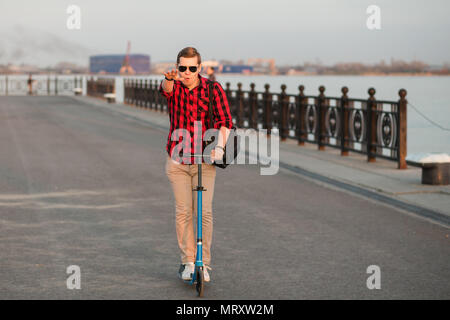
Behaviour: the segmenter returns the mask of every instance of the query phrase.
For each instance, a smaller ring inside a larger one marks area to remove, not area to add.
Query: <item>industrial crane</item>
[[[131,67],[130,63],[129,59],[130,60],[129,56],[130,54],[131,45],[130,41],[128,41],[126,54],[119,72],[121,74],[134,74],[136,73],[134,69]]]

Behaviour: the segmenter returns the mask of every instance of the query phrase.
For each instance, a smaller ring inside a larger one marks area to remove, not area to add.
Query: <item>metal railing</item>
[[[230,83],[226,83],[225,93],[229,102],[234,124],[239,128],[266,129],[268,134],[274,132],[278,133],[282,141],[288,138],[296,139],[301,146],[306,142],[317,144],[319,150],[324,150],[325,146],[340,149],[341,155],[346,156],[350,151],[365,154],[369,162],[374,162],[377,157],[397,161],[399,170],[406,168],[406,122],[407,110],[406,89],[399,90],[399,100],[395,101],[376,100],[374,87],[369,89],[367,99],[348,98],[348,87],[341,88],[342,97],[326,97],[324,85],[319,87],[319,92],[317,96],[304,94],[305,86],[299,85],[299,94],[295,95],[286,93],[286,86],[282,84],[280,93],[270,92],[270,85],[266,83],[264,92],[255,91],[255,85],[250,83],[250,90],[242,90],[242,83],[237,83],[237,90],[230,90]],[[159,93],[160,80],[130,79],[124,79],[124,103],[167,113],[167,101]]]
[[[242,90],[242,85],[238,82],[238,90],[230,90],[230,84],[226,83],[225,91],[229,102],[234,124],[240,128],[266,129],[269,135],[275,130],[279,135],[282,141],[288,138],[297,139],[300,146],[307,142],[317,144],[320,151],[326,146],[340,149],[343,156],[348,155],[349,151],[366,154],[369,162],[373,162],[378,157],[397,161],[399,169],[406,168],[406,90],[402,89],[399,92],[400,99],[396,101],[376,100],[374,87],[368,90],[369,97],[365,99],[348,98],[348,87],[342,87],[342,97],[328,97],[324,95],[325,89],[324,85],[319,87],[319,94],[315,96],[304,94],[305,86],[299,85],[299,95],[286,94],[286,85],[281,85],[281,93],[273,93],[269,91],[270,87],[267,83],[264,92],[255,91],[255,85],[251,83],[249,91]],[[159,93],[159,80],[125,79],[124,84],[125,95],[123,99],[125,103],[145,108],[167,112],[166,100]]]
[[[65,75],[33,75],[31,80],[28,75],[2,75],[0,78],[0,95],[69,95],[74,94],[74,89],[77,88],[82,87],[82,77]]]
[[[250,90],[243,90],[241,82],[237,84],[237,89],[233,91],[227,81],[225,90],[234,124],[239,128],[267,129],[267,134],[278,133],[282,141],[288,138],[296,139],[301,146],[306,142],[317,144],[319,151],[326,147],[339,148],[343,157],[351,151],[366,154],[369,163],[381,158],[397,161],[399,170],[406,168],[406,124],[407,110],[406,89],[399,90],[399,100],[395,101],[375,100],[375,88],[369,88],[367,99],[348,98],[348,87],[342,87],[342,97],[329,97],[325,95],[325,87],[320,85],[318,95],[304,95],[305,88],[302,84],[298,88],[299,94],[286,94],[286,85],[282,84],[280,93],[270,92],[270,85],[266,83],[264,91],[255,91],[255,84],[250,84]],[[82,87],[83,77],[72,76],[35,75],[31,86],[27,75],[6,75],[0,78],[0,94],[11,95],[21,95],[25,94],[46,95],[73,94],[75,88]],[[167,113],[167,102],[159,92],[160,80],[125,78],[124,83],[124,103]],[[115,79],[110,77],[91,77],[86,80],[87,95],[104,99],[106,93],[115,93]]]
[[[104,95],[108,93],[115,93],[115,79],[113,78],[108,78],[90,77],[87,81],[87,86],[86,84],[87,91],[87,95],[90,96],[105,99]]]
[[[371,88],[368,91],[369,95],[368,99],[356,99],[347,97],[348,87],[342,87],[342,97],[328,97],[324,95],[325,89],[324,85],[319,87],[319,94],[315,96],[304,94],[304,86],[299,86],[299,95],[286,94],[286,85],[281,85],[281,93],[270,93],[270,85],[265,84],[265,92],[255,92],[254,84],[250,84],[251,90],[245,92],[238,83],[238,90],[230,90],[228,82],[226,92],[235,121],[237,127],[263,128],[268,130],[269,135],[272,130],[277,129],[281,139],[291,138],[297,139],[300,146],[306,142],[318,144],[319,151],[327,146],[340,149],[342,155],[348,155],[349,151],[367,154],[368,162],[373,162],[378,157],[398,161],[398,168],[406,168],[406,93],[403,89],[399,91],[400,101],[383,101],[375,99],[375,89]]]

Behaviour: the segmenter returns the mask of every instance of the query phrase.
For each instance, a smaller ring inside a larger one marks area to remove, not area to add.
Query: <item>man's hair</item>
[[[202,63],[201,62],[201,57],[199,52],[195,48],[191,47],[186,47],[179,52],[177,58],[177,64],[179,64],[181,56],[182,57],[189,58],[196,57],[197,55],[198,64]]]

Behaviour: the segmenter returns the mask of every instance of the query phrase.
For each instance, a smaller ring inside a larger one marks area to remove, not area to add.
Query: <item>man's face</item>
[[[185,86],[189,86],[193,84],[197,81],[199,72],[200,72],[201,68],[201,64],[198,64],[198,58],[196,57],[188,58],[184,57],[180,57],[180,60],[178,65],[177,65],[177,69],[181,77],[185,79],[182,81]],[[185,71],[181,73],[178,69],[181,66],[187,67]],[[193,72],[188,68],[191,67],[197,67],[197,71]]]

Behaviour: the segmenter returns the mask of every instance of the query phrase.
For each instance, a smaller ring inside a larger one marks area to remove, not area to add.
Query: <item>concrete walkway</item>
[[[194,289],[177,278],[180,259],[176,238],[174,195],[164,169],[166,157],[165,147],[168,131],[168,116],[123,105],[110,105],[100,100],[84,97],[27,96],[0,98],[0,299],[198,299]],[[365,165],[376,169],[381,163],[367,165],[363,159],[354,158],[331,160],[333,151],[319,152],[311,148],[282,143],[280,171],[274,175],[260,175],[261,165],[233,165],[225,170],[217,169],[213,206],[214,226],[211,283],[206,286],[205,299],[449,299],[450,295],[450,233],[448,227],[403,208],[383,197],[404,201],[397,196],[375,191],[348,178],[340,180],[335,171],[345,170],[354,176],[363,171],[378,177],[382,174],[365,170]],[[67,285],[69,266],[78,266],[81,273],[81,289],[70,289]],[[372,277],[374,266],[379,268],[380,289],[371,289],[367,284]],[[396,174],[395,163],[387,163],[392,173]],[[335,168],[326,176],[324,172],[331,166]]]

